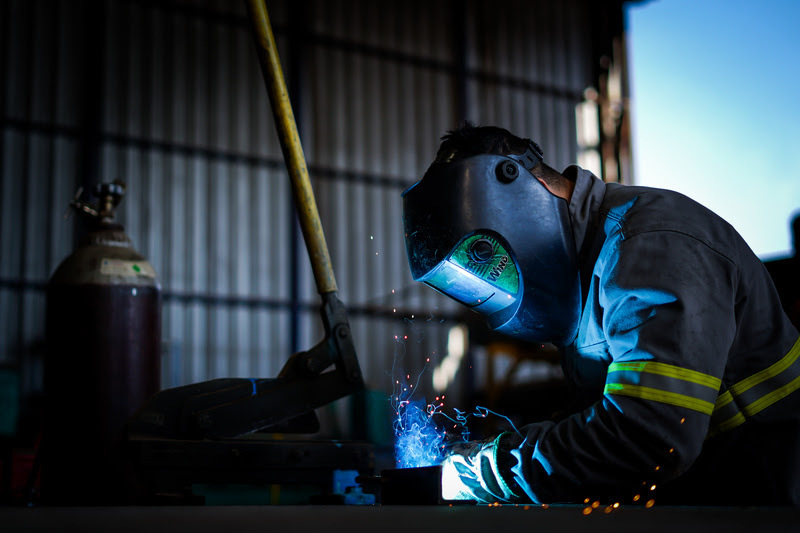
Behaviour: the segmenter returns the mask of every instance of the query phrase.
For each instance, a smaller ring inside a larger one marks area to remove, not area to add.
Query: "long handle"
[[[257,53],[268,92],[280,141],[290,177],[302,232],[304,236],[319,294],[338,291],[330,257],[321,224],[290,101],[286,87],[274,38],[264,0],[246,0],[247,5],[254,32]]]

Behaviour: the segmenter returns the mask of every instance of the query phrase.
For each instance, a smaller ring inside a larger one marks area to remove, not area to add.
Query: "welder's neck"
[[[561,194],[557,193],[556,194],[566,199],[568,203],[569,203],[574,192],[575,186],[575,182],[565,179],[561,180],[562,185]]]

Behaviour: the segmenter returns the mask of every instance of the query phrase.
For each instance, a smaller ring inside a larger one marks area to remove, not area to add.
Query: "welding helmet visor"
[[[490,329],[527,341],[566,344],[575,337],[580,313],[580,288],[575,245],[566,200],[552,194],[528,171],[533,165],[518,156],[479,155],[453,162],[432,164],[422,179],[402,193],[406,249],[412,276],[484,316]]]

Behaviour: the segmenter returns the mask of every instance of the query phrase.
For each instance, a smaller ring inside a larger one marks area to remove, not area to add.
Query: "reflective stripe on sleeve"
[[[729,430],[743,423],[746,419],[733,400],[733,396],[730,391],[724,391],[718,398],[713,411],[711,420],[710,429],[707,436],[709,438],[721,432]]]
[[[695,410],[708,415],[712,414],[722,381],[714,376],[663,363],[644,361],[630,362],[612,363],[608,369],[604,393],[641,398]]]
[[[734,428],[744,423],[748,417],[752,416],[787,396],[800,388],[800,337],[785,356],[769,367],[731,386],[729,390],[720,395],[716,403],[712,416],[709,437]]]

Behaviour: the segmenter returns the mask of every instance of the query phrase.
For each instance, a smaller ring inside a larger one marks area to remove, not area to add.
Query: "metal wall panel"
[[[36,390],[43,330],[44,283],[73,246],[76,222],[61,217],[77,187],[93,179],[123,179],[129,187],[118,214],[135,246],[156,267],[164,292],[162,386],[169,387],[225,376],[274,377],[293,350],[313,347],[322,337],[315,282],[293,214],[289,183],[242,2],[219,0],[83,0],[66,2],[10,0],[0,6],[0,109],[2,113],[0,164],[0,362],[22,367],[27,391]],[[391,391],[391,368],[399,352],[407,375],[422,374],[421,394],[430,395],[430,371],[446,353],[447,331],[463,317],[464,309],[409,277],[404,248],[400,192],[419,179],[435,155],[441,136],[465,117],[481,124],[498,124],[539,141],[549,164],[559,169],[577,161],[574,109],[585,88],[595,83],[596,62],[587,1],[460,1],[276,0],[267,2],[286,77],[295,98],[295,112],[342,300],[348,309],[360,362],[371,390]],[[328,432],[346,431],[352,422],[349,407],[339,405],[323,411]]]
[[[221,22],[205,12],[159,9],[143,2],[109,3],[109,18],[106,93],[120,95],[118,106],[112,98],[104,111],[105,130],[121,139],[123,146],[129,138],[147,140],[143,147],[125,147],[119,155],[115,147],[108,147],[103,159],[106,175],[127,175],[130,192],[121,219],[132,239],[158,270],[165,293],[164,328],[165,357],[161,381],[172,386],[226,376],[247,377],[270,371],[275,375],[290,352],[283,328],[273,328],[270,338],[260,338],[269,330],[263,319],[272,302],[289,301],[286,258],[290,202],[288,182],[280,166],[280,152],[250,34],[240,9],[230,12],[236,18]],[[276,322],[287,322],[278,312]]]
[[[508,9],[497,9],[494,5],[480,2],[474,3],[469,53],[469,68],[473,74],[469,87],[469,101],[477,104],[470,110],[478,123],[503,125],[512,131],[536,140],[545,152],[545,161],[558,170],[576,162],[577,154],[574,109],[583,99],[583,90],[597,83],[593,78],[592,52],[589,46],[591,35],[587,3],[576,0],[561,2],[515,0],[504,4]]]
[[[314,32],[344,41],[349,46],[355,43],[366,45],[358,55],[329,46],[326,41],[314,46],[311,55],[313,90],[311,115],[315,117],[310,154],[312,168],[330,169],[330,173],[315,176],[316,192],[334,266],[342,299],[353,310],[373,308],[384,316],[354,316],[352,326],[360,354],[359,359],[369,388],[391,390],[391,371],[397,340],[407,336],[410,324],[403,316],[408,309],[451,311],[453,316],[460,312],[455,303],[411,279],[406,264],[403,235],[400,192],[419,179],[436,152],[438,136],[457,122],[449,98],[454,88],[451,74],[432,63],[419,61],[434,52],[449,54],[450,40],[446,25],[434,32],[427,17],[410,18],[405,7],[383,5],[378,11],[370,2],[355,2],[344,12],[355,16],[331,15],[314,19]],[[409,373],[421,372],[427,355],[433,348],[410,342],[411,352],[402,364]],[[449,326],[440,324],[425,341],[440,347]],[[398,35],[425,35],[422,39],[397,39]],[[430,376],[428,371],[421,382],[426,383]],[[386,60],[393,53],[397,61]]]

